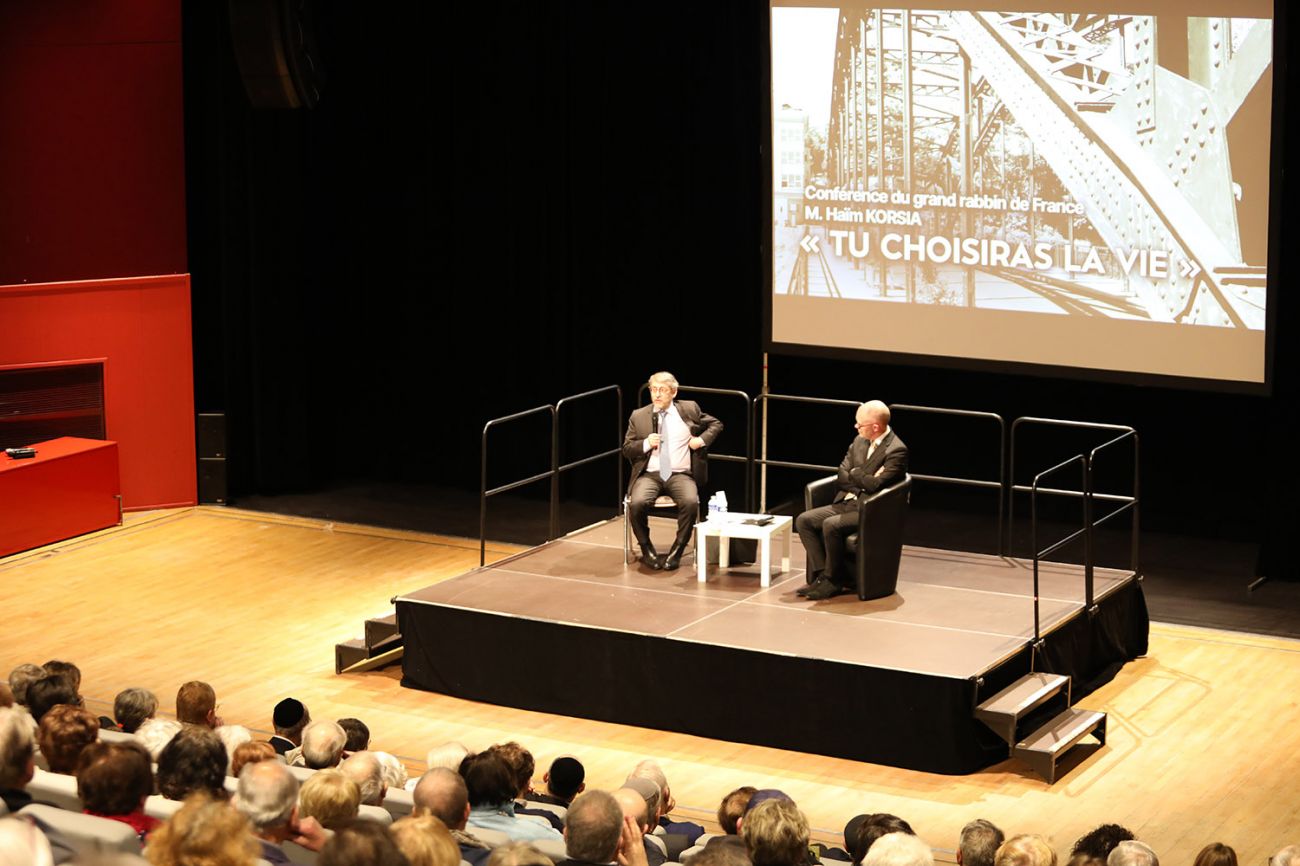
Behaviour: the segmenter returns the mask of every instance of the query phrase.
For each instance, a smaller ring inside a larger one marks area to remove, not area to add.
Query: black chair
[[[846,558],[852,560],[855,568],[858,597],[863,601],[892,595],[896,590],[904,531],[912,483],[911,475],[905,475],[901,481],[858,500],[859,510],[858,531],[846,538]],[[838,489],[834,475],[807,484],[805,491],[805,511],[831,504]]]

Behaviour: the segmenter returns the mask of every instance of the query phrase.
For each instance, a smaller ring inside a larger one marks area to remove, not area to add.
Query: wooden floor
[[[1102,821],[1125,824],[1153,846],[1165,864],[1190,863],[1203,844],[1218,840],[1236,847],[1241,863],[1257,863],[1284,844],[1300,842],[1300,803],[1295,782],[1300,764],[1300,642],[1156,624],[1149,653],[1082,704],[1110,713],[1108,745],[1051,787],[1010,761],[969,777],[943,777],[841,760],[484,705],[399,687],[398,666],[364,674],[333,675],[333,643],[359,635],[363,618],[391,611],[389,598],[464,572],[478,563],[477,542],[222,509],[201,508],[129,515],[125,526],[0,561],[0,670],[53,658],[73,660],[83,669],[82,690],[93,708],[103,708],[121,688],[140,685],[155,690],[169,712],[179,683],[196,677],[214,684],[225,720],[266,731],[272,704],[287,694],[305,700],[316,717],[360,717],[371,726],[374,746],[401,755],[417,773],[427,748],[455,738],[473,749],[514,737],[532,750],[541,770],[560,753],[581,756],[593,787],[613,787],[641,757],[656,757],[664,764],[682,815],[707,822],[722,794],[741,784],[781,787],[794,797],[824,837],[836,835],[847,818],[862,811],[888,811],[902,816],[941,853],[954,847],[961,825],[975,817],[989,818],[1008,832],[1044,833],[1064,859],[1074,839]],[[493,546],[490,557],[514,552],[513,547]],[[771,712],[793,712],[777,698]]]

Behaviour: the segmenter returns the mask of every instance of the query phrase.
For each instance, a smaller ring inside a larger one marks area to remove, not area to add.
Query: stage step
[[[402,649],[403,640],[398,628],[395,613],[385,616],[367,619],[364,625],[364,635],[362,639],[350,640],[335,645],[335,670],[336,674],[375,659],[375,666],[384,663],[381,657]]]
[[[1017,742],[1017,728],[1020,720],[1053,697],[1064,691],[1066,696],[1066,707],[1070,702],[1070,677],[1062,675],[1045,673],[1032,673],[1020,678],[1008,687],[977,706],[975,710],[975,717],[996,732],[1011,746]]]
[[[1105,713],[1071,707],[1015,745],[1012,750],[1013,756],[1021,760],[1046,779],[1049,784],[1054,783],[1058,760],[1090,733],[1101,743],[1105,743],[1107,717]]]

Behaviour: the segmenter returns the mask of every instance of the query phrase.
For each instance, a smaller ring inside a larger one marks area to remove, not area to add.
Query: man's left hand
[[[697,450],[704,447],[704,441],[701,437],[693,436],[689,441],[689,448],[692,450]]]

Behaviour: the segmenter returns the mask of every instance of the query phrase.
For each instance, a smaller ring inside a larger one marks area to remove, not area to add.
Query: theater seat
[[[359,808],[358,817],[363,820],[367,820],[376,822],[386,826],[391,824],[394,819],[391,813],[383,807],[366,805],[362,804]]]
[[[387,792],[382,805],[392,816],[395,820],[410,815],[413,808],[412,792],[401,789],[389,788]]]
[[[133,733],[127,733],[119,731],[115,731],[101,728],[98,733],[98,739],[103,742],[131,742],[140,743],[139,738]]]
[[[145,814],[163,821],[169,820],[183,805],[182,801],[171,800],[159,795],[151,795],[145,799]]]
[[[110,819],[96,817],[41,804],[32,804],[23,808],[18,814],[30,816],[56,831],[74,848],[79,856],[97,853],[112,853],[119,852],[137,854],[141,853],[141,846],[135,830],[124,823]]]
[[[77,792],[77,779],[72,776],[52,773],[38,768],[26,789],[34,800],[46,802],[67,810],[81,813],[83,806]]]
[[[846,557],[854,569],[859,599],[868,600],[892,595],[896,589],[912,479],[910,475],[905,475],[901,481],[858,500],[858,531],[846,538]],[[807,484],[805,491],[805,511],[830,504],[838,490],[835,475]]]

